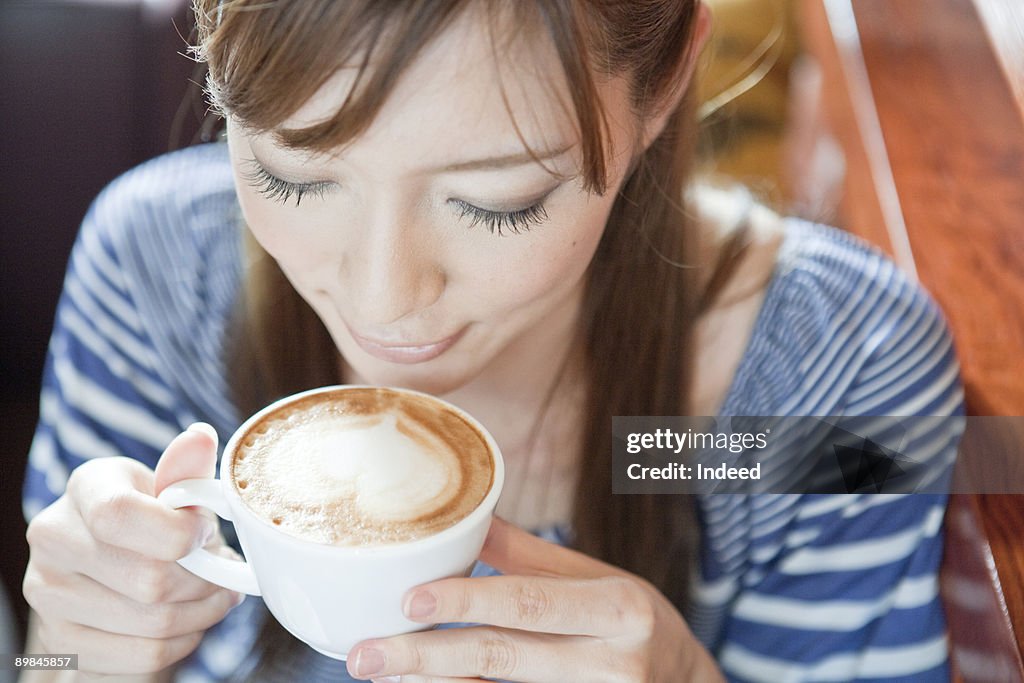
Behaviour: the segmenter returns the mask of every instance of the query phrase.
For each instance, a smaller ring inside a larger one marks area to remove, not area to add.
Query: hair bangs
[[[212,108],[221,115],[229,115],[251,131],[273,132],[283,146],[315,152],[325,152],[346,144],[368,128],[398,80],[425,45],[446,27],[468,0],[414,0],[390,2],[355,0],[332,2],[261,2],[257,0],[198,0],[196,13],[199,30],[198,57],[208,63],[207,92]],[[305,128],[282,128],[282,124],[327,83],[334,74],[345,68],[356,70],[354,84],[333,117]]]
[[[471,5],[482,0],[333,0],[329,2],[290,2],[250,0],[195,0],[199,39],[195,55],[208,65],[206,91],[213,111],[223,116],[231,116],[243,127],[256,132],[272,132],[282,146],[323,154],[345,145],[369,128],[398,81],[424,48]],[[565,112],[574,118],[582,150],[581,174],[586,188],[601,193],[606,185],[606,142],[608,126],[592,73],[584,26],[571,2],[560,0],[502,3],[483,0],[490,17],[488,28],[496,63],[500,63],[499,36],[511,40],[528,33],[523,29],[537,27],[549,33],[567,82],[571,104]],[[331,117],[303,128],[285,128],[282,124],[307,102],[341,69],[356,69],[345,100]],[[528,153],[537,157],[515,120],[504,97],[514,129]]]

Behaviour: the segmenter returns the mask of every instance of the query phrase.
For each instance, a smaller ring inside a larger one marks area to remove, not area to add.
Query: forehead
[[[553,44],[543,29],[511,24],[509,17],[489,17],[472,8],[464,12],[420,52],[399,79],[367,131],[340,151],[400,149],[405,166],[435,164],[440,160],[523,152],[527,145],[537,153],[573,145],[579,136],[568,83]],[[330,119],[344,103],[357,77],[356,67],[339,69],[330,80],[279,127],[302,128]],[[615,89],[606,86],[602,87],[604,108],[616,109]]]

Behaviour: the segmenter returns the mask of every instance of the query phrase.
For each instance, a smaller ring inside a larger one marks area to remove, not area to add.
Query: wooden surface
[[[941,580],[941,586],[955,659],[961,679],[967,682],[980,681],[1015,683],[1021,680],[1022,661],[1015,639],[1005,592],[993,588],[1001,585],[996,569],[991,546],[983,541],[985,535],[980,522],[986,515],[999,510],[981,510],[982,497],[959,495],[952,498],[946,520],[946,543],[958,551],[946,554]],[[1006,496],[992,496],[987,500],[997,503]]]
[[[1024,2],[1011,0],[801,0],[804,41],[822,76],[818,107],[825,122],[808,127],[814,136],[825,130],[841,147],[845,163],[838,223],[882,247],[936,297],[950,321],[962,366],[969,412],[976,415],[1024,415]],[[956,496],[950,510],[944,585],[963,680],[1024,681],[1024,499],[1014,495]],[[1009,457],[1023,459],[1024,433],[1009,440]],[[947,593],[955,587],[964,589],[958,601]],[[796,148],[814,148],[804,140]],[[809,182],[807,191],[822,193]]]
[[[1024,652],[1024,642],[1022,638],[1024,622],[1024,557],[1021,546],[1022,526],[1021,502],[1018,496],[1002,495],[977,496],[981,519],[984,521],[985,533],[992,551],[1001,581],[1001,586],[1007,611],[1013,625],[1019,653]]]
[[[1024,14],[1021,10],[1021,0],[973,0],[974,5],[1002,67],[1006,78],[1023,113],[1024,111]]]
[[[855,1],[854,5],[866,69],[870,75],[874,100],[918,273],[950,317],[961,358],[970,407],[975,415],[1024,415],[1024,124],[1024,120],[995,53],[970,0]]]

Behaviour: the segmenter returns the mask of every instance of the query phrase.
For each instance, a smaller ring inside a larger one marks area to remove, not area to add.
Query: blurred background
[[[932,291],[950,319],[963,365],[970,409],[975,414],[1024,416],[1024,2],[1012,0],[708,0],[716,20],[702,85],[703,170],[742,182],[779,210],[843,227],[875,243]],[[203,140],[202,75],[187,54],[192,27],[186,0],[8,0],[0,3],[0,197],[2,240],[0,272],[0,421],[6,434],[0,468],[0,571],[11,610],[0,609],[0,652],[18,652],[27,611],[19,588],[27,557],[19,490],[33,431],[46,346],[69,250],[89,203],[114,176],[151,157]],[[960,596],[963,586],[974,586],[970,599],[947,599],[961,680],[1024,681],[1024,547],[1017,538],[1024,525],[1024,504],[1015,496],[958,496],[953,506],[943,590]]]

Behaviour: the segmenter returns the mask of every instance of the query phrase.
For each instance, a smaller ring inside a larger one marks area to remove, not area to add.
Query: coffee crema
[[[369,546],[406,542],[439,532],[469,515],[486,496],[493,482],[494,464],[488,443],[477,428],[456,412],[427,398],[380,388],[347,388],[307,396],[280,407],[257,421],[239,441],[231,467],[231,480],[244,503],[259,516],[300,539],[336,545]]]

